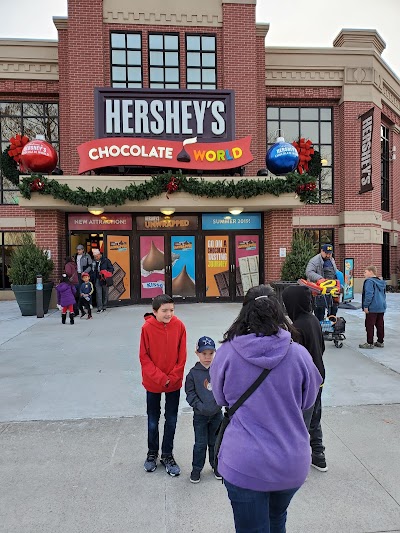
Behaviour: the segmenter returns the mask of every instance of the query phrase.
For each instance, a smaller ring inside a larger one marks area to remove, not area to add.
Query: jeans
[[[173,444],[176,426],[180,394],[180,390],[165,393],[165,415],[164,431],[161,451],[162,455],[171,455],[173,450]],[[154,393],[147,391],[147,405],[148,427],[148,451],[159,452],[159,422],[161,411],[161,393]]]
[[[223,416],[221,410],[218,413],[212,416],[207,416],[196,413],[194,413],[193,422],[195,437],[195,443],[193,449],[193,459],[192,464],[193,470],[201,471],[203,469],[206,459],[207,448],[208,446],[209,457],[209,461],[212,468],[214,468],[214,450],[216,438],[216,432],[219,426]]]
[[[374,334],[374,327],[376,327],[377,333],[377,341],[383,344],[384,340],[384,313],[367,313],[365,316],[365,326],[367,334],[367,343],[373,344]]]
[[[286,533],[286,527],[287,509],[292,498],[298,489],[296,488],[280,491],[266,492],[255,491],[238,487],[224,480],[224,481],[233,510],[236,533]]]
[[[321,402],[322,386],[319,390],[314,406],[307,410],[303,412],[303,418],[309,432],[310,436],[310,445],[312,450],[312,454],[316,456],[324,455],[325,448],[323,445],[323,436],[321,424],[322,407]]]
[[[108,295],[109,287],[104,284],[101,283],[99,279],[96,279],[95,287],[96,289],[96,295],[97,309],[99,310],[106,309],[108,301]]]

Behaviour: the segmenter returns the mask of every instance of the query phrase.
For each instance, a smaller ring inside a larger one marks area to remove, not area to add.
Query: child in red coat
[[[184,325],[174,314],[174,300],[169,296],[164,294],[155,297],[152,304],[153,312],[145,315],[145,323],[142,328],[140,343],[140,359],[142,370],[142,383],[147,392],[148,438],[148,452],[144,467],[147,472],[153,472],[157,467],[157,461],[159,450],[159,422],[161,411],[161,395],[165,392],[165,419],[164,432],[161,450],[161,462],[170,476],[179,476],[180,470],[173,457],[173,443],[176,426],[180,394],[187,355],[186,336],[186,330]]]

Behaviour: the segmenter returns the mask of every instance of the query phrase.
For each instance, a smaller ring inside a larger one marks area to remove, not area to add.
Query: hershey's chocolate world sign
[[[372,147],[373,125],[373,120],[374,108],[372,108],[361,116],[361,135],[360,158],[360,169],[361,173],[360,178],[360,194],[373,190],[372,177]]]
[[[95,129],[97,138],[116,137],[135,137],[181,141],[189,137],[197,137],[198,142],[230,141],[235,138],[234,92],[230,90],[215,90],[209,91],[197,90],[125,89],[96,88],[95,93]]]

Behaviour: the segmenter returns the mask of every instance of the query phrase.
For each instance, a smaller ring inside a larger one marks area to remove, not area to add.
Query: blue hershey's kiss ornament
[[[299,162],[299,156],[297,150],[292,144],[285,142],[284,137],[278,137],[276,143],[269,148],[266,155],[266,166],[270,172],[278,176],[284,175],[295,170]]]

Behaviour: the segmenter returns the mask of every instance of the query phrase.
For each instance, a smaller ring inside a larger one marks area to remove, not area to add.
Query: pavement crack
[[[324,421],[324,423],[332,432],[344,446],[353,456],[363,467],[378,484],[395,503],[400,508],[400,502],[396,500],[396,499],[383,485],[371,471],[363,462],[344,441],[334,430],[329,424]],[[396,532],[399,530],[388,530],[388,532],[383,531],[371,532],[365,532],[368,533],[381,533]]]

